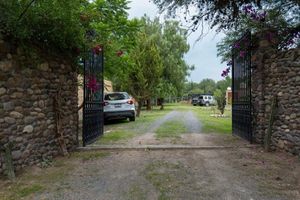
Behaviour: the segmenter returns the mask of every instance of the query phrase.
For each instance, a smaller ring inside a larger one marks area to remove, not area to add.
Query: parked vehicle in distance
[[[198,101],[198,105],[202,106],[206,105],[205,106],[215,105],[216,103],[216,102],[213,96],[211,95],[200,95],[198,99],[199,99]]]
[[[193,101],[191,102],[193,106],[199,105],[199,97],[195,97],[191,100]]]
[[[131,121],[135,121],[136,112],[135,109],[134,100],[129,96],[127,92],[109,92],[111,93],[106,93],[104,96],[104,119],[105,121],[115,119],[127,119],[127,118]]]
[[[216,103],[216,102],[213,96],[211,95],[200,95],[196,97],[195,96],[192,100],[192,104],[195,106],[197,105],[202,106],[206,105],[205,106],[215,105]]]

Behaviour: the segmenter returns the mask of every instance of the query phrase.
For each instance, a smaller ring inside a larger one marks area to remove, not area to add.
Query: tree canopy
[[[238,1],[234,0],[220,0],[216,1],[206,0],[152,0],[159,8],[163,12],[167,12],[167,14],[174,17],[180,10],[184,12],[186,21],[190,23],[191,30],[195,30],[206,21],[210,24],[211,27],[215,27],[219,30],[226,30],[233,29],[239,25],[239,20],[241,16],[242,7],[246,5],[250,4],[256,7],[261,8],[266,7],[275,9],[280,11],[284,15],[289,18],[290,14],[299,12],[300,0],[242,0]]]
[[[8,1],[0,0],[0,38],[9,38],[15,40],[24,44],[28,43],[36,45],[46,50],[64,55],[70,54],[75,56],[87,49],[99,44],[107,48],[108,51],[115,51],[123,45],[116,45],[122,43],[130,44],[129,38],[133,36],[132,33],[136,30],[137,26],[136,20],[128,20],[127,7],[127,0],[113,0],[109,1],[97,0],[93,1],[85,0],[53,0],[49,1],[43,0],[12,0]]]
[[[148,100],[152,98],[160,98],[162,99],[168,96],[182,95],[184,83],[189,72],[193,67],[188,65],[184,60],[184,55],[189,50],[189,46],[187,42],[186,32],[187,31],[179,27],[179,23],[174,21],[168,21],[161,23],[158,18],[152,20],[145,16],[139,21],[140,27],[133,40],[134,45],[129,48],[126,54],[119,59],[126,61],[121,67],[119,73],[113,74],[110,76],[114,83],[116,83],[116,88],[129,91],[139,101]]]

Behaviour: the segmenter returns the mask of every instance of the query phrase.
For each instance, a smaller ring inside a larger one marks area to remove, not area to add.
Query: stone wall
[[[253,131],[256,142],[260,143],[264,143],[264,137],[267,132],[271,110],[272,100],[275,96],[278,100],[277,112],[275,114],[275,120],[272,129],[272,136],[271,140],[272,144],[272,149],[278,149],[285,150],[293,154],[300,155],[300,49],[293,49],[286,51],[277,51],[272,45],[272,43],[266,40],[261,40],[258,48],[252,58],[253,73],[252,74],[252,86],[253,108],[254,114]]]
[[[37,164],[46,159],[50,159],[55,156],[61,153],[61,149],[57,139],[56,118],[56,114],[54,106],[54,97],[57,93],[61,104],[61,113],[63,113],[61,121],[62,129],[67,149],[71,150],[77,146],[77,131],[78,119],[77,104],[78,100],[77,93],[77,74],[68,62],[60,58],[40,53],[36,54],[36,59],[28,59],[28,53],[17,46],[0,40],[0,149],[3,149],[10,141],[13,145],[12,154],[14,166],[17,171],[25,166]],[[3,152],[0,152],[0,174],[3,174],[5,168]]]

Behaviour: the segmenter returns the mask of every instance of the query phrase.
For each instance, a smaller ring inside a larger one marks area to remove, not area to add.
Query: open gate
[[[232,102],[232,124],[233,134],[241,137],[251,142],[252,144],[252,122],[251,99],[251,33],[247,32],[235,44],[232,51],[232,95],[233,93]]]
[[[83,118],[83,130],[82,134],[83,146],[93,143],[99,136],[103,135],[103,127],[104,123],[103,112],[103,94],[104,86],[103,75],[103,50],[100,46],[95,50],[94,48],[92,51],[88,52],[84,59],[84,95]]]

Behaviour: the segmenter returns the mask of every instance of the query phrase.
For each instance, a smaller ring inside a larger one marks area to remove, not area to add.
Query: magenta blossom
[[[240,51],[240,57],[244,58],[246,53],[245,51]]]
[[[87,78],[87,88],[91,90],[92,93],[95,93],[100,87],[98,82],[97,84],[97,80],[95,76],[91,76]]]
[[[236,42],[233,47],[236,48],[240,48],[240,44],[237,42]]]

